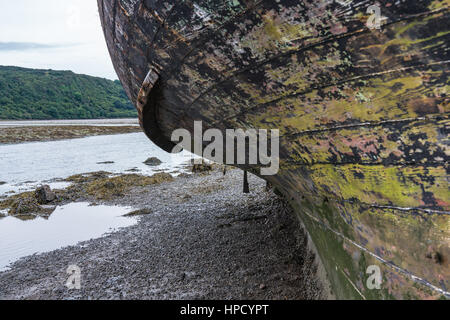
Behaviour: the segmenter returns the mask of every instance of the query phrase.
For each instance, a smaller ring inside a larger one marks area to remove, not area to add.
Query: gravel
[[[324,299],[323,286],[317,275],[314,254],[307,249],[307,238],[289,206],[271,191],[267,192],[265,181],[249,175],[251,194],[242,194],[242,170],[231,170],[224,177],[221,172],[215,171],[209,175],[196,175],[178,178],[171,182],[134,189],[125,196],[106,203],[151,210],[150,214],[140,216],[137,224],[99,238],[55,251],[23,258],[14,264],[10,270],[0,273],[0,299],[214,299],[251,299],[275,300]],[[77,265],[81,270],[81,290],[69,290],[65,285],[69,276],[66,272],[70,265]]]

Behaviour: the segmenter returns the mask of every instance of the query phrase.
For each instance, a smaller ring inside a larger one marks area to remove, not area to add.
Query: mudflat
[[[123,190],[120,194],[103,197],[87,194],[84,200],[103,204],[129,206],[137,209],[130,214],[140,216],[138,223],[102,237],[58,250],[24,258],[12,265],[10,270],[0,273],[0,299],[320,299],[326,296],[327,286],[318,278],[315,255],[308,249],[307,238],[290,207],[271,190],[267,191],[265,181],[250,175],[251,194],[242,194],[242,170],[231,170],[224,176],[221,169],[210,172],[183,176],[153,184],[144,185],[140,184]],[[74,264],[81,270],[81,290],[69,290],[65,285],[68,279],[67,268]]]
[[[0,127],[0,144],[10,144],[27,142],[50,141],[80,138],[90,136],[107,135],[131,133],[136,132],[140,132],[141,130],[139,126],[130,125],[116,126],[103,126],[81,125],[59,126],[35,126],[13,127]]]

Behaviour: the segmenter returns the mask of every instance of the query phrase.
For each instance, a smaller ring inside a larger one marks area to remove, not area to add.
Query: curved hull
[[[450,156],[448,86],[450,10],[448,0],[408,1],[378,1],[382,17],[382,30],[367,28],[374,15],[367,13],[368,1],[268,1],[248,0],[226,1],[200,0],[151,1],[129,0],[98,0],[105,35],[116,71],[129,97],[138,109],[142,127],[153,141],[168,152],[174,146],[169,140],[174,129],[184,128],[194,132],[194,121],[201,120],[205,127],[223,130],[231,128],[280,129],[280,170],[277,175],[265,177],[288,198],[308,230],[326,270],[335,295],[340,298],[438,298],[450,294],[450,209],[448,160]],[[369,289],[371,265],[379,266],[382,274],[381,289]]]

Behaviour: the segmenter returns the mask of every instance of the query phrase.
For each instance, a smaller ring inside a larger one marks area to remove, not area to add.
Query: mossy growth
[[[212,165],[208,163],[203,162],[200,164],[196,164],[194,163],[191,169],[193,173],[207,173],[213,170],[213,166]]]
[[[131,174],[112,176],[112,173],[101,171],[99,172],[74,175],[64,180],[73,183],[68,188],[54,191],[56,198],[50,205],[40,205],[35,192],[26,192],[11,196],[1,201],[0,202],[0,211],[7,211],[9,215],[25,220],[41,217],[47,218],[52,214],[57,205],[64,204],[68,202],[81,201],[112,200],[115,197],[122,197],[130,190],[135,187],[144,187],[150,185],[173,181],[174,179],[169,173],[158,173],[152,176],[144,176],[136,174]]]
[[[136,210],[124,215],[126,217],[130,217],[139,216],[148,215],[154,212],[152,210],[148,208],[145,208],[143,209]]]
[[[8,210],[8,214],[22,220],[28,220],[33,219],[39,216],[46,217],[50,215],[54,210],[54,209],[46,207],[40,205],[36,197],[35,192],[25,192],[20,194],[14,195],[0,202],[0,210]]]
[[[75,183],[84,183],[91,182],[97,179],[106,178],[107,178],[112,175],[112,173],[103,171],[97,171],[99,172],[94,172],[86,174],[77,174],[69,177],[64,181]]]
[[[130,174],[114,177],[100,178],[88,183],[85,190],[87,194],[93,196],[98,200],[107,200],[117,196],[122,196],[133,187],[144,187],[150,185],[173,181],[174,179],[169,173],[158,173],[150,177],[134,174]]]

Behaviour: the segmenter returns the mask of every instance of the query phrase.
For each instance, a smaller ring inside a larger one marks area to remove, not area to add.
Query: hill
[[[0,66],[0,119],[4,120],[25,119],[81,119],[104,118],[120,118],[137,117],[137,112],[126,95],[119,81],[115,81],[84,75],[76,74],[70,71],[62,71],[42,70]]]

